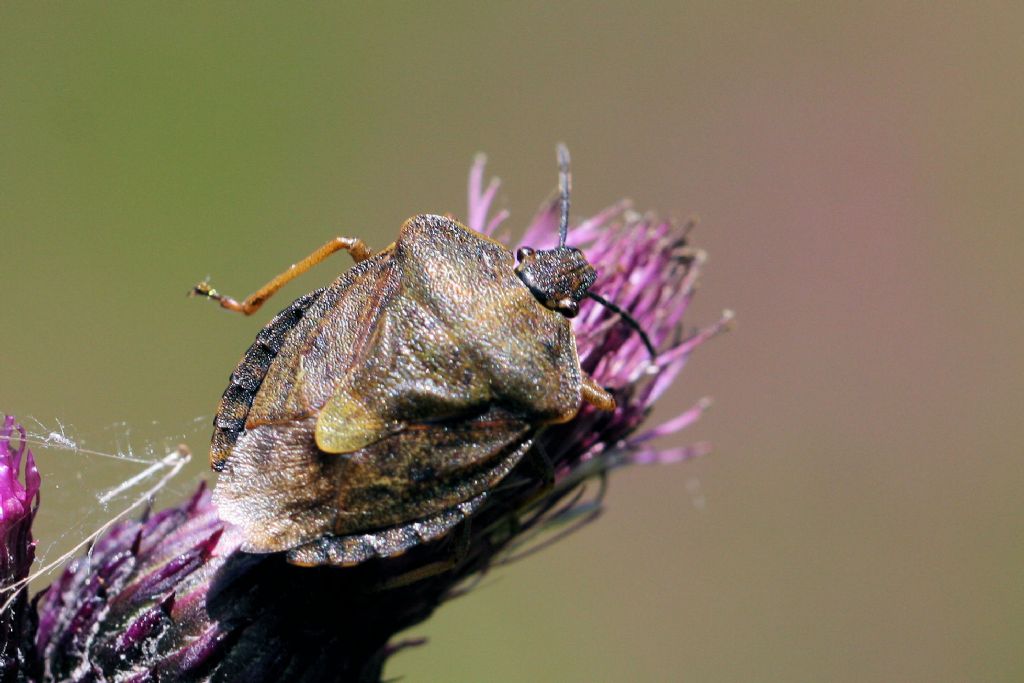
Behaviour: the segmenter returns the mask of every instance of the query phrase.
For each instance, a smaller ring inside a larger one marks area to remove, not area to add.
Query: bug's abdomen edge
[[[254,342],[246,351],[230,376],[230,382],[221,399],[213,421],[214,429],[211,446],[210,459],[211,468],[219,472],[223,470],[226,461],[234,445],[244,428],[249,411],[271,364],[281,348],[287,333],[297,325],[307,310],[323,292],[321,288],[299,298],[279,313],[258,333]]]

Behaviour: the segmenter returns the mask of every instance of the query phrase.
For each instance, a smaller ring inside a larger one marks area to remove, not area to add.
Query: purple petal
[[[28,678],[34,654],[31,637],[34,615],[24,590],[34,558],[36,543],[32,538],[31,527],[39,501],[40,476],[32,453],[27,447],[27,433],[11,416],[6,416],[0,429],[0,544],[0,584],[4,589],[0,594],[0,666],[0,678],[7,680]],[[16,447],[11,443],[16,434],[19,442]]]

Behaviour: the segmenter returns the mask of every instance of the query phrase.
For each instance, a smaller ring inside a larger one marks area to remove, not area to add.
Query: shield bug
[[[559,146],[560,242],[551,250],[520,249],[514,256],[505,246],[443,215],[418,215],[404,222],[394,243],[374,253],[360,239],[336,238],[281,274],[240,303],[201,283],[193,293],[213,298],[226,309],[251,314],[286,283],[339,250],[348,250],[356,264],[326,287],[298,298],[262,329],[233,372],[215,415],[210,466],[220,473],[214,496],[222,518],[239,526],[245,538],[243,549],[252,552],[286,551],[288,561],[301,565],[353,565],[373,557],[393,557],[416,545],[442,537],[470,515],[529,450],[540,428],[573,419],[585,403],[607,412],[615,408],[614,398],[581,369],[570,321],[585,296],[622,311],[589,290],[597,275],[580,250],[566,245],[571,181],[567,149]],[[624,314],[649,347],[646,335]]]

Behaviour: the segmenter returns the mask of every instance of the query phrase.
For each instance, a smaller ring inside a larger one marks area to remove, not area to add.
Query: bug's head
[[[588,291],[598,275],[579,249],[566,246],[570,202],[571,182],[569,153],[564,144],[559,144],[557,151],[559,170],[560,216],[559,229],[559,245],[553,249],[537,250],[527,247],[520,248],[516,253],[517,263],[514,271],[542,305],[569,318],[576,316],[579,310],[579,301],[588,295]]]
[[[580,250],[573,247],[560,246],[549,250],[535,250],[525,246],[516,251],[517,263],[514,271],[542,305],[558,312],[568,318],[572,318],[578,313],[580,300],[587,296],[589,289],[598,275]]]
[[[558,147],[560,210],[559,233],[559,245],[553,249],[539,250],[523,247],[517,251],[515,273],[541,304],[569,318],[576,316],[579,310],[579,303],[584,297],[589,298],[620,316],[623,322],[635,331],[653,359],[657,354],[656,348],[638,322],[625,310],[590,290],[597,277],[597,273],[580,250],[566,245],[569,218],[571,183],[569,152],[561,143]]]

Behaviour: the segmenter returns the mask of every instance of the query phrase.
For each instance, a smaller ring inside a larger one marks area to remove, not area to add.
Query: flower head
[[[0,610],[0,680],[10,680],[32,666],[31,634],[34,627],[33,612],[29,607],[22,585],[27,579],[34,558],[36,542],[32,538],[31,527],[39,502],[40,476],[32,454],[27,448],[25,430],[10,417],[6,417],[0,429],[0,544],[0,585],[6,589],[0,596],[3,606]]]
[[[371,560],[354,567],[296,568],[279,555],[252,555],[240,552],[241,534],[219,519],[204,486],[185,504],[116,525],[84,556],[75,561],[37,601],[39,625],[30,642],[18,641],[43,678],[50,680],[132,680],[230,678],[242,680],[378,680],[386,657],[403,645],[391,642],[396,633],[427,618],[442,601],[465,590],[471,579],[591,520],[600,511],[607,472],[623,464],[677,461],[706,452],[705,444],[659,450],[653,439],[678,431],[697,419],[706,405],[703,401],[655,428],[640,429],[652,407],[677,376],[693,350],[726,323],[725,318],[712,327],[687,334],[682,325],[704,255],[687,244],[689,227],[634,213],[624,201],[576,225],[568,234],[568,245],[581,248],[599,275],[591,288],[605,303],[585,298],[573,323],[581,367],[616,397],[615,412],[600,412],[587,406],[572,420],[538,433],[532,452],[500,483],[469,521],[444,537],[396,557]],[[483,185],[484,161],[480,156],[470,172],[468,226],[491,236],[505,224],[508,212],[491,213],[498,182]],[[541,250],[558,242],[559,203],[544,204],[526,229],[524,243]],[[28,504],[38,489],[38,474],[28,474],[26,487],[13,487],[3,474],[0,469],[0,500],[31,522]],[[32,556],[27,523],[21,531],[6,531],[8,565],[25,574]],[[21,453],[13,457],[15,472]]]

